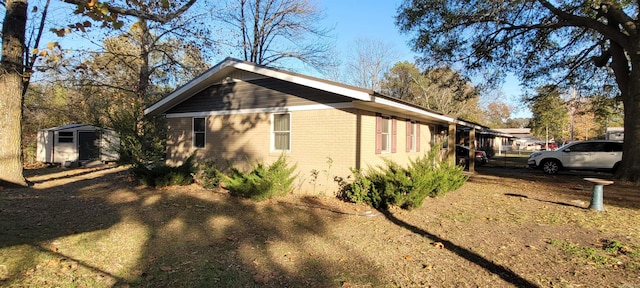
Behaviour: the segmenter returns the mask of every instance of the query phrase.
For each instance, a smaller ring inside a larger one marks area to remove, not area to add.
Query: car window
[[[605,146],[605,152],[621,152],[623,147],[622,143],[606,143]]]
[[[608,150],[606,149],[613,149],[610,147],[606,147],[608,146],[606,145],[611,143],[601,142],[587,142],[583,143],[579,143],[574,145],[570,147],[569,148],[571,152],[603,152]]]
[[[594,142],[589,144],[592,144],[590,150],[591,148],[590,152],[604,152],[605,150],[606,143],[604,142]]]
[[[590,143],[578,143],[567,148],[569,148],[571,152],[587,152],[591,151],[592,147],[591,147]]]

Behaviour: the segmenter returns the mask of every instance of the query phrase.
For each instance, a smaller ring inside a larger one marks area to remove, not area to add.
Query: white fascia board
[[[476,129],[482,129],[482,127],[476,124],[471,123],[436,113],[427,111],[419,108],[404,104],[393,101],[385,98],[375,97],[374,103],[377,103],[397,108],[409,111],[423,115],[433,118],[438,119],[452,123],[465,126]]]
[[[282,80],[306,86],[337,94],[346,96],[363,101],[371,101],[373,97],[371,92],[367,92],[331,84],[304,77],[297,76],[271,69],[253,65],[249,63],[241,62],[236,62],[233,67],[243,70]]]
[[[231,115],[244,114],[267,113],[279,113],[301,111],[321,110],[332,109],[340,109],[353,108],[353,102],[341,102],[343,103],[322,104],[304,105],[300,106],[280,107],[257,108],[251,109],[226,110],[216,111],[188,112],[167,114],[165,118],[178,118],[201,117],[212,116]]]
[[[485,128],[476,124],[470,123],[466,121],[458,119],[456,119],[457,124],[461,125],[475,129],[478,129],[481,130]]]
[[[176,98],[184,96],[189,97],[198,92],[194,90],[200,84],[226,68],[229,67],[262,75],[310,87],[363,101],[372,101],[373,97],[372,92],[368,92],[332,84],[309,78],[293,75],[272,69],[256,65],[231,58],[228,58],[191,81],[176,90],[169,95],[143,111],[145,115],[149,114],[156,110],[161,108],[175,100]]]
[[[229,58],[215,66],[211,68],[196,78],[174,91],[169,95],[157,102],[155,104],[144,110],[144,114],[146,115],[162,107],[172,101],[176,98],[182,95],[187,93],[223,69],[229,66],[233,66],[233,62],[234,63],[238,62],[236,60]],[[199,91],[194,91],[196,92],[191,94],[197,93]]]
[[[439,114],[431,112],[418,108],[386,99],[385,98],[375,97],[374,103],[377,103],[397,108],[405,110],[423,115],[433,118],[439,119],[448,122],[456,122],[456,119]]]

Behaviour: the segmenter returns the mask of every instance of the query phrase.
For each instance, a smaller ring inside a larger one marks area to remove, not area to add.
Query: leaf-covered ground
[[[609,174],[570,173],[550,177],[532,170],[483,167],[459,190],[438,198],[427,199],[421,208],[410,211],[395,209],[385,212],[373,210],[364,205],[345,203],[328,196],[289,196],[259,203],[229,196],[225,191],[208,191],[195,185],[155,190],[138,186],[125,168],[69,169],[46,168],[28,171],[30,180],[37,184],[32,189],[0,189],[0,286],[17,287],[370,287],[640,287],[640,187],[627,183],[615,183],[604,188],[604,213],[586,209],[591,198],[592,185],[581,178],[592,176],[608,178]]]

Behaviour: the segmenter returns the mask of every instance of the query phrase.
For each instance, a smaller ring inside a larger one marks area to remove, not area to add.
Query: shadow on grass
[[[538,287],[537,285],[522,277],[506,267],[494,263],[478,254],[468,250],[448,240],[439,237],[423,229],[403,221],[394,216],[390,211],[381,210],[382,212],[387,219],[396,225],[404,228],[416,234],[427,238],[435,242],[439,242],[443,244],[444,248],[452,252],[466,260],[477,265],[498,276],[504,280],[518,287]]]
[[[573,207],[577,208],[586,209],[585,207],[572,204],[564,203],[562,202],[545,200],[541,199],[531,198],[525,195],[510,193],[505,193],[504,196],[517,197],[524,198],[538,201],[547,203],[554,204],[562,206]]]
[[[555,175],[547,175],[538,170],[489,167],[482,167],[482,169],[477,169],[476,174],[469,178],[469,182],[481,184],[504,185],[513,185],[518,194],[534,194],[539,195],[541,191],[545,194],[550,193],[557,196],[573,199],[582,199],[587,202],[592,196],[593,183],[583,180],[583,178],[598,178],[611,180],[612,174],[604,172],[574,171],[564,171]],[[634,183],[618,181],[614,179],[614,184],[604,187],[604,200],[606,205],[611,205],[624,208],[640,209],[640,186]],[[532,183],[536,190],[527,190],[528,188],[521,186],[521,182],[517,181],[523,181]],[[540,196],[535,199],[541,200]]]
[[[349,216],[319,209],[310,209],[276,201],[259,203],[189,186],[169,189],[150,189],[133,185],[127,170],[118,172],[96,171],[105,175],[41,189],[5,189],[0,196],[0,262],[7,270],[0,278],[0,286],[58,286],[75,285],[91,287],[137,286],[146,287],[325,287],[340,286],[342,282],[375,284],[384,275],[362,255],[354,254],[351,247],[336,245],[328,230],[332,223],[348,220]],[[344,250],[350,259],[340,260],[328,252],[334,247]]]

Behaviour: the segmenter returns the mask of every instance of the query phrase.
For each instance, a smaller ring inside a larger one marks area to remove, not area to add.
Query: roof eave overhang
[[[378,96],[373,98],[371,102],[386,107],[390,110],[425,118],[434,121],[442,122],[451,123],[475,129],[482,129],[485,127],[463,120],[459,119],[449,116],[434,112],[429,111],[418,107],[400,102],[394,101],[385,97],[380,97]]]
[[[158,115],[163,113],[190,97],[212,85],[222,80],[234,70],[241,70],[277,79],[345,96],[352,98],[353,100],[368,101],[372,100],[373,91],[367,90],[345,85],[338,85],[325,81],[311,77],[305,77],[301,75],[293,73],[288,73],[278,70],[261,66],[231,58],[228,58],[223,61],[174,91],[166,97],[144,110],[144,115]]]

